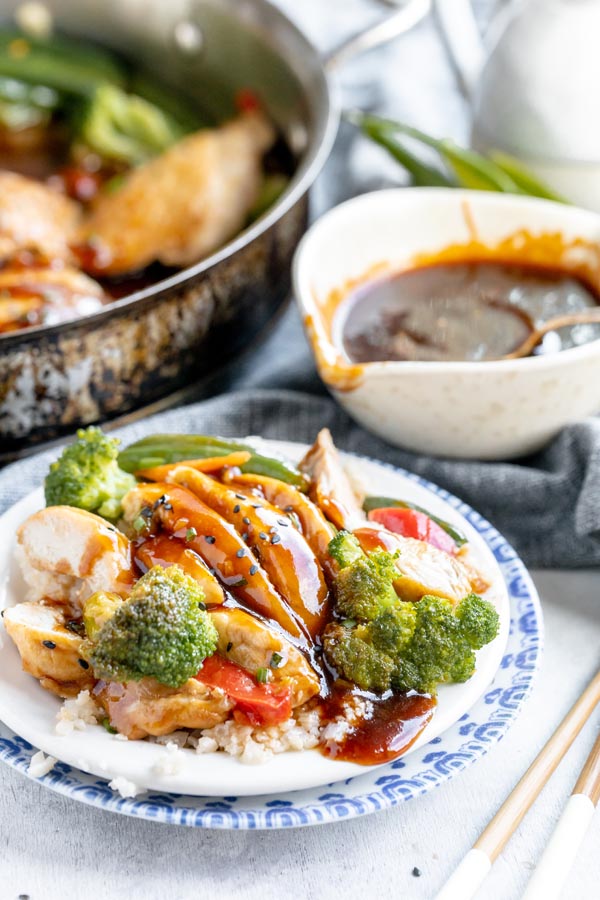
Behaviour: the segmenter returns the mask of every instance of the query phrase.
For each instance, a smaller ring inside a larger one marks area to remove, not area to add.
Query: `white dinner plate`
[[[159,762],[165,755],[164,747],[143,741],[120,741],[99,725],[65,735],[56,735],[55,724],[61,701],[40,687],[36,680],[22,671],[18,652],[7,634],[2,632],[0,652],[0,719],[20,737],[69,766],[108,780],[121,776],[138,786],[155,792],[218,797],[278,794],[321,786],[363,775],[372,768],[326,758],[317,750],[281,753],[262,764],[250,766],[222,752],[198,755],[194,750],[181,750],[181,764],[175,774],[160,774]],[[455,498],[440,489],[431,490],[417,477],[372,460],[344,455],[348,470],[368,494],[389,496],[414,502],[456,525],[469,539],[469,560],[486,576],[491,585],[485,596],[495,604],[500,616],[499,636],[477,654],[477,671],[467,683],[441,686],[434,718],[407,753],[411,754],[458,722],[488,688],[502,660],[508,636],[511,616],[507,586],[490,544],[480,532],[479,523],[487,524],[471,510],[468,521],[457,508],[468,509]],[[16,604],[24,598],[24,585],[14,558],[15,529],[28,516],[43,506],[43,493],[41,488],[24,497],[0,518],[0,608]],[[298,444],[264,441],[262,447],[284,453],[290,460],[298,461],[306,448]]]

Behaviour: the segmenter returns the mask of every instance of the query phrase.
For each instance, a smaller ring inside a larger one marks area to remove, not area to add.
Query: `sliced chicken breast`
[[[417,601],[427,594],[443,597],[458,602],[474,590],[482,590],[481,577],[460,560],[425,542],[395,534],[385,529],[371,526],[355,530],[354,533],[362,548],[367,552],[380,548],[399,553],[396,564],[401,576],[395,584],[396,591],[404,601]]]
[[[274,130],[263,113],[255,112],[240,116],[218,128],[202,130],[183,139],[159,156],[127,174],[120,189],[100,196],[80,235],[82,242],[93,238],[102,272],[118,274],[142,269],[155,260],[171,266],[185,266],[198,261],[222,245],[244,226],[248,213],[257,199],[262,180],[262,157],[275,140]]]
[[[46,605],[36,602],[24,602],[4,610],[2,619],[5,629],[16,645],[21,657],[23,669],[39,680],[43,687],[62,697],[74,696],[82,689],[91,687],[95,680],[91,669],[81,654],[82,637],[65,627],[65,616],[60,608]]]
[[[169,688],[150,678],[145,678],[137,682],[130,682],[126,684],[99,682],[94,691],[94,697],[105,709],[114,728],[134,741],[149,735],[164,735],[181,728],[198,729],[209,728],[224,721],[235,704],[219,689],[209,687],[194,679],[189,679],[181,688]]]
[[[29,587],[29,599],[47,599],[59,603],[69,603],[78,610],[82,601],[98,589],[125,596],[129,594],[133,579],[128,538],[104,519],[88,512],[67,506],[56,506],[42,509],[28,518],[17,530],[17,554],[23,576]]]
[[[320,431],[314,444],[298,466],[310,479],[309,496],[331,522],[338,528],[350,531],[366,522],[366,516],[347,476],[329,430],[325,428]]]
[[[69,245],[74,237],[80,214],[78,204],[40,182],[9,171],[0,171],[0,262],[9,260],[22,250],[30,250],[48,260],[59,259],[68,261],[71,257]]]

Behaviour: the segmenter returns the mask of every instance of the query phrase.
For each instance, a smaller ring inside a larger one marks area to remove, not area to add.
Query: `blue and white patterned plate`
[[[134,799],[123,799],[112,791],[105,780],[61,762],[39,780],[44,786],[77,800],[115,812],[160,822],[206,828],[257,829],[293,827],[324,823],[371,813],[425,793],[453,777],[479,758],[507,732],[529,694],[539,664],[542,644],[542,615],[536,591],[523,564],[503,537],[475,511],[442,489],[411,473],[350,457],[353,470],[359,472],[363,466],[385,468],[391,481],[401,480],[420,494],[424,489],[430,493],[430,506],[441,503],[452,509],[453,520],[459,524],[462,518],[491,552],[507,588],[510,606],[510,626],[505,650],[491,684],[485,683],[480,698],[446,730],[395,762],[330,785],[257,796],[204,797],[153,791]],[[0,759],[26,775],[31,757],[36,751],[28,742],[0,722]],[[393,494],[400,496],[396,485]]]

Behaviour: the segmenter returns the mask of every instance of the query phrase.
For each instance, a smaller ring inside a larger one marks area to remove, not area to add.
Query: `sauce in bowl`
[[[581,278],[567,270],[513,262],[468,260],[428,265],[364,284],[349,294],[338,310],[336,327],[345,355],[354,363],[381,361],[483,361],[501,358],[515,351],[534,330],[559,315],[576,314],[600,305],[600,296]],[[600,338],[600,324],[581,323],[546,333],[534,350],[534,355],[560,351]]]

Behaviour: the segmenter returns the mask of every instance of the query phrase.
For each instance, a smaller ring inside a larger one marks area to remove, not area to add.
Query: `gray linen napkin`
[[[258,434],[269,438],[311,442],[320,427],[330,427],[339,448],[384,460],[418,473],[441,485],[469,503],[493,523],[513,544],[528,565],[535,567],[580,567],[600,564],[600,423],[594,419],[567,429],[540,454],[518,463],[484,463],[429,459],[389,446],[354,424],[336,404],[328,398],[287,391],[254,390],[225,395],[151,417],[115,432],[127,443],[151,432],[193,432],[240,436]],[[0,512],[41,483],[50,462],[60,451],[54,448],[28,460],[16,463],[0,472]]]

